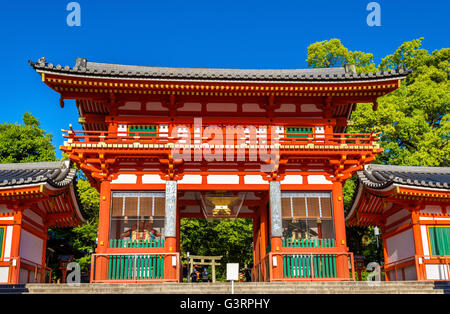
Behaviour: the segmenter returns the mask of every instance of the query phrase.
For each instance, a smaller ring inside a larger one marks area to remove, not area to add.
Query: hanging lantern
[[[199,201],[201,205],[202,210],[206,218],[236,218],[241,208],[245,198],[245,193],[241,192],[219,191],[212,192],[208,192],[204,194],[199,193]]]

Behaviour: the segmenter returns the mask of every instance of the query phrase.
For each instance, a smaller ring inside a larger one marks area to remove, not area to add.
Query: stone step
[[[25,285],[26,284],[0,284],[0,294],[18,294],[23,293],[28,291],[28,290]]]
[[[314,286],[315,287],[343,287],[348,286],[352,287],[359,286],[378,286],[390,287],[413,286],[425,286],[434,287],[435,283],[431,281],[411,281],[383,282],[385,281],[377,282],[358,281],[354,282],[313,282],[307,281],[301,282],[256,282],[234,283],[234,287],[261,287],[294,286],[299,287],[303,286],[308,287]],[[93,284],[87,283],[81,283],[77,286],[84,287],[89,287],[93,286],[98,287],[182,287],[186,288],[201,287],[209,288],[214,287],[227,287],[232,284],[228,282],[212,283],[141,283],[97,283]],[[26,285],[29,287],[53,287],[57,288],[70,286],[70,284],[49,284],[31,283]],[[437,284],[444,285],[448,285],[448,282],[438,282]]]
[[[323,289],[319,290],[315,289],[308,289],[301,292],[295,292],[288,290],[282,290],[269,292],[265,291],[248,291],[244,293],[234,291],[236,295],[242,294],[246,295],[251,294],[259,295],[258,294],[268,295],[273,294],[443,294],[443,290],[433,290],[427,291],[414,289],[402,290],[387,290],[371,291],[367,290],[363,291],[359,290],[347,290],[349,291]],[[166,291],[160,292],[138,291],[120,290],[105,290],[99,291],[72,289],[71,290],[59,291],[49,291],[45,290],[41,291],[32,291],[26,292],[32,294],[107,294],[188,294],[192,295],[197,294],[231,294],[231,290],[209,293],[205,293],[205,291],[184,291],[184,293],[175,293]]]
[[[400,293],[404,294],[413,293],[426,293],[435,294],[444,293],[446,289],[436,288],[433,282],[382,282],[375,284],[356,282],[344,284],[332,283],[308,283],[303,282],[299,283],[236,283],[234,288],[235,294],[306,294],[371,293],[390,293]],[[203,283],[186,284],[166,283],[134,284],[130,283],[126,284],[105,284],[81,284],[78,286],[63,284],[27,284],[28,293],[64,293],[97,294],[111,293],[118,294],[216,294],[231,294],[231,283]]]

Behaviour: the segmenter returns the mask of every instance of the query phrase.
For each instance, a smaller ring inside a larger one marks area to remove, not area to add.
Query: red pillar
[[[253,222],[253,263],[254,265],[259,262],[260,258],[258,244],[259,246],[258,239],[259,226],[259,222],[260,218],[255,215],[252,220]]]
[[[111,194],[110,181],[101,181],[100,186],[100,195],[99,218],[98,241],[97,246],[96,253],[106,253],[108,246],[110,218],[110,212]],[[95,280],[107,280],[108,270],[108,257],[97,257],[95,260],[95,272],[94,276]]]
[[[267,216],[266,203],[265,205],[260,207],[260,253],[262,259],[266,254],[267,242]]]
[[[179,217],[177,201],[177,181],[166,181],[166,186],[165,195],[166,199],[165,206],[165,213],[166,217],[165,222],[165,251],[168,253],[176,253],[178,245],[177,237],[179,229]],[[174,259],[177,256],[169,254],[165,256],[164,263],[164,279],[173,280],[177,281],[181,279],[177,275],[177,270],[180,266],[180,261],[179,260],[174,263]]]
[[[15,262],[15,266],[11,267],[9,283],[14,284],[19,283],[20,273],[20,260],[17,259],[19,256],[21,229],[23,209],[19,208],[14,208],[14,217],[13,232],[10,257],[16,258]]]
[[[416,265],[415,263],[416,270],[417,280],[424,280],[423,276],[424,272],[423,255],[424,255],[423,250],[422,239],[419,221],[419,209],[415,208],[412,212],[411,216],[412,222],[412,226],[414,241],[416,255],[418,255],[418,257],[422,259],[422,264],[419,264],[418,259],[416,259]]]
[[[333,213],[335,233],[335,239],[336,247],[343,253],[347,253],[348,249],[346,241],[345,219],[344,212],[343,197],[342,186],[342,182],[334,181],[332,189],[333,209]],[[344,254],[337,256],[336,260],[337,268],[337,276],[340,278],[349,278],[349,272],[348,255]]]

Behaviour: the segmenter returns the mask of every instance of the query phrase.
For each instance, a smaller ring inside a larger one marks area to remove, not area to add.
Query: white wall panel
[[[22,229],[21,232],[19,253],[20,257],[27,259],[35,263],[40,264],[42,263],[43,239],[41,239],[27,231]]]
[[[410,257],[415,255],[415,251],[413,233],[412,228],[407,230],[386,239],[386,243],[388,255],[388,263],[390,263],[406,258]]]

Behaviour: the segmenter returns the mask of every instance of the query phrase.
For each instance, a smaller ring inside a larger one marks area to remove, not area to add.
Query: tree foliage
[[[358,72],[369,72],[393,70],[402,67],[407,70],[412,70],[399,89],[385,96],[378,99],[378,111],[373,111],[372,104],[358,104],[356,109],[352,114],[353,126],[348,127],[347,131],[356,133],[381,132],[380,146],[384,148],[384,152],[377,157],[376,163],[399,165],[428,166],[449,166],[450,147],[449,143],[450,123],[448,114],[450,99],[449,70],[450,49],[446,48],[430,53],[426,50],[421,48],[423,37],[402,44],[394,53],[383,58],[377,69],[373,63],[372,54],[360,52],[352,52],[345,48],[337,38],[313,44],[308,48],[308,64],[313,67],[332,67],[343,66],[347,63],[355,64]],[[366,256],[368,261],[382,260],[381,250],[373,245],[376,243],[372,228],[353,227],[347,229],[348,240],[351,251]],[[344,186],[344,203],[349,207],[355,190],[355,178],[351,178]],[[369,236],[370,244],[363,244],[361,240],[363,236]]]
[[[183,256],[188,252],[192,255],[216,256],[221,255],[223,256],[217,269],[217,280],[225,280],[225,275],[226,263],[239,263],[242,269],[245,265],[250,266],[253,262],[253,253],[252,248],[253,234],[252,219],[236,218],[238,219],[223,219],[208,221],[205,219],[181,219],[180,227],[181,239],[181,249]]]
[[[358,72],[374,72],[376,69],[373,59],[373,54],[359,51],[351,51],[345,47],[343,45],[339,39],[332,39],[314,43],[308,47],[307,56],[307,60],[308,66],[315,68],[342,67],[346,64],[355,64]]]
[[[55,148],[52,143],[52,135],[47,133],[42,129],[40,127],[40,122],[30,113],[26,112],[23,116],[23,124],[13,123],[4,123],[0,124],[0,163],[18,163],[27,162],[50,161],[56,161]]]

